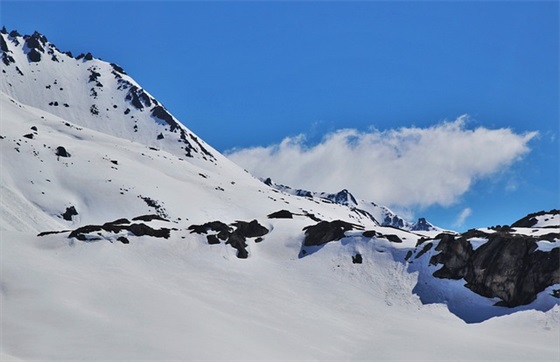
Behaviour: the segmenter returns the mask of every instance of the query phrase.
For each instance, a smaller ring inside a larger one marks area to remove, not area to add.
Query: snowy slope
[[[281,209],[312,213],[327,220],[340,219],[374,225],[374,223],[338,204],[324,205],[302,198],[291,198],[271,189],[230,162],[225,162],[220,167],[204,168],[162,150],[155,150],[146,145],[125,140],[74,125],[63,119],[32,107],[23,105],[1,93],[2,121],[0,145],[2,153],[2,165],[1,186],[6,190],[2,213],[2,229],[21,228],[37,219],[37,226],[30,229],[34,232],[46,231],[45,225],[52,229],[69,228],[90,223],[101,223],[123,217],[132,217],[149,213],[157,213],[185,226],[217,219],[230,222],[240,219],[262,218]],[[74,207],[79,214],[65,221],[61,215],[70,207]],[[64,147],[71,157],[57,156],[57,147]],[[149,200],[155,201],[156,206],[149,206]],[[51,222],[45,221],[45,217],[51,217]],[[15,223],[8,220],[21,220]]]
[[[201,359],[472,360],[559,360],[560,310],[556,294],[560,285],[550,285],[528,304],[511,308],[495,306],[496,298],[483,297],[464,287],[464,280],[435,279],[432,274],[440,267],[429,263],[446,234],[433,238],[441,230],[413,231],[379,224],[388,211],[354,200],[350,193],[298,195],[288,189],[273,188],[244,172],[182,126],[159,122],[151,111],[160,104],[121,71],[110,64],[88,56],[78,59],[62,54],[39,34],[29,37],[2,33],[0,113],[0,300],[1,360],[184,360]],[[537,226],[515,228],[516,233],[537,236],[536,252],[551,253],[558,249],[560,227],[553,216],[539,216]],[[205,224],[220,221],[229,230],[227,242]],[[259,238],[242,228],[253,220],[265,230]],[[474,249],[482,249],[489,238],[477,236],[467,240]],[[131,86],[143,107],[132,108]],[[245,247],[249,257],[243,259],[235,245]],[[503,230],[479,229],[489,235]],[[97,105],[98,114],[91,113],[91,104]],[[124,79],[129,87],[118,89]]]
[[[0,34],[2,66],[2,76],[0,80],[0,90],[21,103],[45,110],[74,124],[171,152],[176,155],[206,167],[208,163],[228,163],[226,159],[195,135],[170,114],[161,104],[142,88],[117,65],[99,60],[88,54],[73,58],[67,53],[62,53],[42,35],[38,33],[28,36],[23,36],[14,31],[8,33],[4,30]],[[37,54],[35,59],[31,54]]]

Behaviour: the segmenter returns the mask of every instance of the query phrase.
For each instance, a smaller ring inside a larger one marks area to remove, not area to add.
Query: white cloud
[[[326,135],[320,143],[311,147],[307,146],[303,135],[285,139],[278,145],[232,150],[226,156],[258,177],[270,177],[277,182],[296,187],[319,191],[337,191],[346,187],[358,197],[390,206],[405,207],[425,207],[436,204],[447,206],[457,201],[472,185],[476,180],[488,177],[507,168],[529,151],[528,143],[537,133],[516,134],[509,128],[496,129],[478,128],[469,130],[466,126],[467,116],[463,116],[452,122],[446,122],[427,128],[402,128],[384,131],[361,132],[351,129],[344,129]]]
[[[463,209],[459,215],[458,216],[453,226],[460,227],[464,226],[466,220],[472,213],[472,212],[471,208],[467,207],[468,208]]]

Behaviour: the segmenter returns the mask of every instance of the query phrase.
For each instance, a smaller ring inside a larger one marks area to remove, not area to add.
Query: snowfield
[[[560,361],[560,284],[549,285],[531,303],[510,308],[493,305],[500,299],[483,297],[464,287],[465,281],[434,278],[432,274],[442,266],[430,263],[441,242],[435,235],[456,235],[425,222],[409,223],[382,206],[355,199],[347,192],[298,195],[297,190],[266,184],[238,167],[176,121],[163,107],[117,66],[86,56],[76,59],[62,53],[38,34],[34,38],[44,48],[40,62],[31,61],[29,55],[36,44],[19,35],[2,32],[0,117],[0,361],[129,360],[483,360]],[[532,227],[517,227],[510,233],[539,238],[534,254],[558,252],[559,214],[544,213]],[[487,236],[472,236],[466,241],[475,252],[483,248],[497,229],[478,229]],[[241,230],[251,224],[262,234]],[[211,229],[209,222],[224,228],[227,232]],[[388,216],[392,224],[382,224]]]
[[[557,360],[560,309],[557,305],[546,313],[530,310],[491,319],[481,324],[468,324],[449,312],[443,303],[423,305],[412,292],[418,275],[406,272],[404,265],[393,260],[390,253],[370,248],[364,264],[350,264],[344,249],[357,246],[327,244],[322,251],[300,260],[295,257],[298,246],[283,235],[263,241],[254,257],[244,260],[236,259],[229,247],[209,247],[196,238],[160,240],[140,237],[129,245],[105,242],[71,244],[56,234],[40,238],[16,232],[2,232],[2,347],[4,353],[26,360],[89,360],[244,359],[467,360]]]

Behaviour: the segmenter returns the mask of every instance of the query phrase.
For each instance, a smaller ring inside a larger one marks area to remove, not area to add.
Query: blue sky
[[[220,151],[277,145],[285,139],[305,135],[299,151],[304,152],[326,143],[325,138],[342,129],[352,129],[360,133],[383,132],[405,128],[430,128],[468,114],[462,133],[479,128],[494,130],[508,128],[519,138],[535,130],[539,134],[525,143],[529,150],[512,152],[488,174],[473,173],[471,182],[465,192],[457,191],[450,203],[431,202],[403,206],[398,200],[390,206],[412,217],[425,216],[440,226],[456,229],[510,223],[530,212],[560,207],[559,174],[559,2],[310,2],[138,2],[134,1],[82,2],[53,2],[1,1],[0,10],[2,24],[21,33],[42,32],[62,51],[91,52],[94,56],[119,64],[187,126]],[[360,170],[369,166],[361,163],[348,178],[360,178]],[[361,197],[368,196],[367,189],[349,190]],[[461,212],[468,214],[463,223],[456,223]],[[337,171],[336,161],[331,170],[317,169],[317,173]],[[296,179],[276,181],[283,183],[299,183]],[[419,178],[420,167],[411,177]],[[430,184],[419,183],[425,190]]]

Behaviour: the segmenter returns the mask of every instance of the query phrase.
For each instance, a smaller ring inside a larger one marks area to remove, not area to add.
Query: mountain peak
[[[142,143],[154,148],[161,149],[206,167],[216,164],[218,158],[223,162],[231,162],[219,154],[182,124],[159,102],[128,75],[123,68],[115,63],[108,63],[96,58],[89,52],[82,53],[73,59],[70,52],[63,53],[42,34],[37,31],[30,35],[21,35],[14,29],[8,36],[7,31],[0,32],[0,55],[3,65],[2,71],[1,90],[14,99],[37,108],[44,109],[60,117],[71,120],[78,125],[119,137]]]

